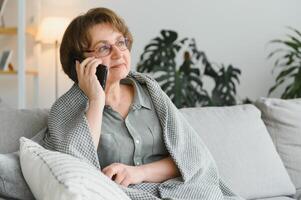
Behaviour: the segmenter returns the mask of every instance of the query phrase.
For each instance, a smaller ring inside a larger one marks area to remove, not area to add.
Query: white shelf
[[[12,35],[17,35],[18,31],[18,28],[16,27],[0,27],[0,35],[9,35],[14,36]],[[26,34],[30,35],[34,37],[36,36],[36,32],[37,32],[36,28],[32,27],[28,27],[27,29],[26,27]]]
[[[14,70],[8,70],[6,71],[0,70],[0,75],[17,75],[18,73],[18,71]],[[38,76],[38,70],[36,69],[27,69],[25,72],[26,75]]]
[[[8,37],[15,36],[17,37],[17,53],[16,51],[17,59],[17,63],[18,69],[16,70],[0,71],[0,76],[13,76],[17,77],[18,82],[17,91],[18,89],[17,104],[18,108],[21,109],[26,108],[26,98],[27,100],[26,93],[26,76],[33,76],[34,86],[34,92],[35,96],[34,101],[35,99],[34,105],[38,105],[38,93],[39,85],[38,76],[39,76],[37,68],[25,68],[26,60],[26,36],[30,36],[35,37],[36,33],[36,28],[33,26],[26,27],[26,0],[16,0],[17,4],[17,11],[10,11],[17,13],[17,26],[7,27],[0,27],[0,36]],[[37,61],[34,65],[38,65]],[[34,56],[38,59],[37,55]]]

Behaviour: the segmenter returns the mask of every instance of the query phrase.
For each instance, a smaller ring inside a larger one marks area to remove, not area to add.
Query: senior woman
[[[114,181],[119,184],[126,186],[130,184],[137,184],[144,181],[151,182],[161,182],[179,175],[177,168],[173,161],[170,157],[164,145],[162,131],[149,95],[147,89],[132,78],[126,78],[131,68],[131,61],[130,50],[133,40],[131,34],[125,24],[111,11],[107,9],[100,8],[92,10],[84,16],[79,17],[74,20],[67,29],[61,45],[61,58],[63,68],[67,75],[71,76],[71,70],[74,70],[74,65],[68,65],[70,57],[69,51],[84,59],[81,63],[76,59],[76,71],[79,88],[83,91],[88,98],[89,106],[86,114],[90,130],[95,147],[98,148],[100,165],[103,169],[102,171],[110,178],[114,177]],[[99,64],[103,64],[108,67],[108,73],[105,90],[103,90],[96,76],[96,69]]]
[[[64,34],[60,49],[60,55],[63,71],[75,82],[71,89],[57,100],[51,108],[48,125],[49,130],[45,138],[45,146],[51,149],[67,153],[82,159],[100,169],[108,177],[122,188],[133,199],[155,199],[159,198],[182,199],[222,199],[226,196],[231,197],[236,197],[220,180],[215,163],[207,149],[195,132],[184,119],[155,81],[146,75],[131,71],[131,57],[130,52],[133,41],[132,35],[123,20],[111,10],[104,8],[95,8],[75,18],[70,24]],[[108,67],[106,87],[102,88],[95,73],[100,63]]]

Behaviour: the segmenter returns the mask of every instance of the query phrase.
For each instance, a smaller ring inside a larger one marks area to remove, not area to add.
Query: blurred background
[[[270,93],[271,97],[293,98],[300,97],[301,89],[301,54],[300,34],[301,29],[300,0],[230,0],[226,1],[208,0],[166,0],[162,1],[156,0],[149,1],[143,0],[62,0],[58,1],[48,0],[8,0],[2,11],[2,26],[0,33],[0,53],[8,50],[12,50],[12,56],[9,62],[9,67],[0,72],[0,98],[11,107],[22,108],[50,108],[57,97],[65,93],[70,87],[72,83],[62,71],[57,50],[59,46],[60,36],[70,20],[94,7],[107,7],[118,13],[126,22],[134,37],[134,42],[132,50],[132,69],[147,73],[157,78],[163,88],[178,107],[235,105],[234,104],[251,102],[260,97],[268,96],[269,91],[275,84],[279,83],[276,89]],[[147,54],[144,49],[150,43],[154,54]],[[285,50],[277,53],[269,58],[267,56],[279,48]],[[25,26],[23,37],[17,33]],[[169,64],[164,62],[163,56],[170,60]],[[166,54],[169,50],[174,51],[175,55]],[[288,85],[287,95],[283,95]],[[21,52],[25,53],[24,57],[20,56]],[[161,56],[157,60],[156,53]],[[276,39],[281,40],[271,42]],[[164,44],[164,49],[160,48]]]

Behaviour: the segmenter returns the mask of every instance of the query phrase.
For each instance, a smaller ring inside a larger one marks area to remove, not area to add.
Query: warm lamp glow
[[[55,50],[55,97],[57,100],[58,96],[58,52],[59,44],[67,27],[70,22],[71,21],[67,18],[59,17],[45,17],[39,27],[36,39],[39,42],[47,44],[54,44]]]
[[[36,40],[39,41],[43,43],[52,44],[61,40],[64,32],[70,22],[71,21],[67,18],[61,17],[45,17],[39,27]]]

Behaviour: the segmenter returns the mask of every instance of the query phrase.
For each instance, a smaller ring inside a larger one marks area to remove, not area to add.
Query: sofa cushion
[[[251,199],[287,195],[291,195],[295,193],[295,189],[274,146],[260,115],[260,111],[253,105],[237,105],[239,106],[223,107],[187,108],[181,110],[187,120],[198,133],[211,152],[217,164],[221,176],[234,192],[245,198]]]
[[[280,196],[278,197],[272,197],[268,198],[256,199],[259,200],[294,200],[294,198],[292,198],[285,196]]]
[[[34,198],[23,177],[20,166],[19,161],[19,155],[18,151],[13,153],[7,154],[0,154],[0,196],[6,197],[7,198],[11,198],[29,200],[33,200]]]
[[[42,109],[32,109],[28,110],[24,109],[20,110],[9,108],[3,105],[2,110],[0,107],[0,130],[1,128],[0,137],[0,153],[9,153],[17,151],[19,148],[19,137],[24,136],[30,138],[34,136],[37,132],[47,125],[48,110]]]
[[[7,104],[0,98],[0,111],[10,109],[12,108]]]
[[[256,101],[256,105],[262,112],[262,118],[266,125],[274,143],[279,154],[297,190],[296,197],[297,198],[301,199],[301,99],[286,100],[271,98],[261,98]]]
[[[81,160],[70,155],[47,150],[38,144],[23,137],[20,140],[20,159],[22,172],[28,184],[36,199],[58,199],[62,200],[75,199],[96,199],[109,200],[113,199],[124,200],[131,200],[117,185],[117,184],[104,175],[101,171]]]
[[[34,198],[22,174],[21,169],[19,158],[19,152],[13,152],[15,153],[4,154],[0,154],[0,196],[8,198],[28,200],[33,200]],[[38,142],[39,144],[43,144],[43,138],[47,129],[46,127],[45,127],[31,139],[34,141]]]

